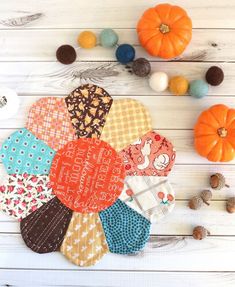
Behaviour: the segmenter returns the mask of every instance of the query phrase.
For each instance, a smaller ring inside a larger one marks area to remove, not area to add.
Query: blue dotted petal
[[[150,223],[148,220],[128,206],[123,202],[121,200],[117,200],[114,205],[99,213],[103,227],[106,237],[110,252],[120,254],[128,254],[135,253],[143,249],[149,237],[150,233]]]
[[[53,150],[42,141],[37,139],[31,132],[24,128],[17,131],[10,136],[2,145],[0,152],[0,156],[3,163],[9,175],[10,174],[21,174],[25,173],[32,174],[48,174],[50,170],[51,164],[55,154],[55,151]]]

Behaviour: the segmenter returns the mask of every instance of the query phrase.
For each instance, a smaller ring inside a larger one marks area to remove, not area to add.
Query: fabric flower
[[[38,253],[46,253],[59,250],[72,262],[81,266],[89,266],[94,264],[109,252],[120,254],[129,254],[138,252],[144,247],[149,237],[151,222],[159,220],[174,208],[174,192],[167,178],[175,160],[175,152],[173,146],[168,140],[152,130],[150,116],[145,107],[137,101],[132,99],[113,100],[111,96],[103,89],[97,86],[87,84],[75,89],[71,94],[64,98],[50,97],[42,98],[31,107],[26,127],[15,132],[3,143],[1,150],[1,159],[9,175],[0,189],[0,209],[19,220],[22,237],[28,247]]]

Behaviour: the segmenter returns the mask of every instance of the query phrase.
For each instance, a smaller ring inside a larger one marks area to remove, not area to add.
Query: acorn
[[[203,202],[202,198],[198,196],[193,196],[195,197],[191,198],[188,204],[189,208],[195,210],[196,210],[200,209],[203,203]]]
[[[218,190],[219,190],[225,187],[229,187],[230,186],[226,184],[225,177],[220,173],[216,173],[210,176],[210,184],[211,188]]]
[[[209,190],[203,190],[200,195],[201,198],[205,204],[210,205],[208,202],[209,201],[212,199],[212,192]]]
[[[207,229],[202,226],[198,226],[194,228],[193,231],[193,238],[196,240],[201,240],[205,238],[209,235],[210,235],[210,233]]]
[[[231,197],[227,200],[226,205],[226,209],[228,213],[234,213],[235,211],[235,197]]]

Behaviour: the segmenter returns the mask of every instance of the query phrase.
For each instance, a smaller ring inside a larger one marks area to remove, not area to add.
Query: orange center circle
[[[107,208],[115,202],[121,193],[124,185],[125,172],[123,163],[121,158],[115,150],[107,143],[98,139],[86,138],[82,138],[68,143],[61,149],[57,152],[53,160],[50,172],[50,181],[55,194],[64,205],[73,210],[81,213],[98,212]]]

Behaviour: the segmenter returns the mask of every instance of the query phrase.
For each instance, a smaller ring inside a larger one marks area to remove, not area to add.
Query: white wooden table
[[[19,233],[19,224],[0,212],[0,286],[130,286],[181,286],[204,286],[211,287],[235,285],[235,216],[225,212],[225,199],[235,192],[235,161],[228,164],[212,164],[197,155],[193,148],[193,126],[200,111],[216,103],[224,103],[235,108],[235,0],[190,0],[170,1],[182,6],[187,10],[193,21],[193,38],[191,44],[178,61],[164,62],[156,58],[150,58],[138,44],[135,28],[137,20],[145,9],[156,4],[155,0],[102,0],[98,1],[86,0],[1,0],[0,5],[0,83],[17,90],[21,97],[21,107],[17,117],[7,121],[0,121],[0,142],[15,130],[24,126],[29,106],[42,96],[55,95],[65,95],[82,83],[91,82],[102,86],[115,97],[131,97],[139,99],[150,109],[155,129],[170,139],[177,149],[177,161],[170,178],[177,194],[177,203],[174,212],[161,224],[153,225],[151,239],[144,252],[136,256],[107,255],[95,266],[84,270],[70,263],[59,253],[38,255],[29,250],[24,244]],[[129,43],[135,46],[137,55],[147,57],[152,61],[153,71],[165,71],[170,75],[181,74],[190,79],[201,78],[208,67],[215,64],[220,65],[225,71],[225,82],[219,87],[210,89],[209,96],[198,101],[189,97],[174,97],[168,93],[156,94],[149,88],[146,79],[141,79],[130,74],[125,66],[118,65],[115,61],[114,51],[98,47],[90,51],[79,50],[78,54],[79,62],[69,66],[63,66],[55,61],[55,52],[58,46],[65,43],[76,45],[76,37],[82,29],[90,29],[97,33],[104,27],[115,28],[120,37],[120,43]],[[208,176],[216,171],[223,172],[232,188],[226,190],[214,192],[213,201],[210,207],[203,207],[198,213],[187,208],[188,199],[208,186]],[[209,229],[212,235],[204,241],[194,241],[191,236],[192,228],[196,225],[203,225]],[[0,163],[0,175],[4,176],[3,167]]]

